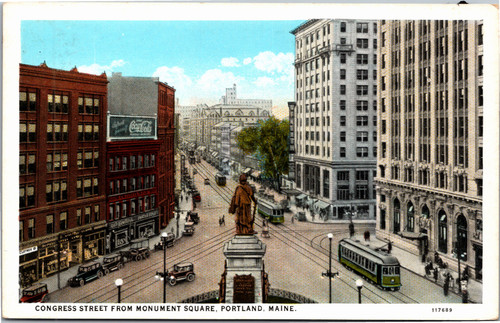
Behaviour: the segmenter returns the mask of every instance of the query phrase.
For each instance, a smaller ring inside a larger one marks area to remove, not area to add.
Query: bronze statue
[[[236,188],[230,204],[229,211],[230,214],[236,214],[236,234],[241,235],[251,235],[257,232],[253,230],[253,226],[256,207],[254,205],[254,211],[251,215],[251,206],[252,200],[256,205],[256,200],[254,196],[254,192],[247,182],[246,174],[241,174],[239,178],[239,184]]]

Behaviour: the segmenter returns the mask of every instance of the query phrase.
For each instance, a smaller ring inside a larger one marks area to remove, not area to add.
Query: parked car
[[[112,254],[104,257],[102,267],[103,265],[104,273],[105,275],[109,274],[111,271],[118,270],[122,269],[124,266],[124,260],[122,255],[120,254]]]
[[[165,241],[167,248],[169,247],[173,247],[175,242],[175,235],[171,232],[166,232],[167,236],[166,235]],[[154,247],[155,250],[163,250],[163,237]]]
[[[102,265],[99,263],[94,261],[89,263],[85,264],[79,266],[77,274],[73,277],[68,280],[68,284],[72,287],[83,286],[87,283],[95,279],[102,278],[104,275],[104,271]]]
[[[22,291],[22,296],[20,300],[21,303],[43,303],[48,301],[49,299],[49,295],[47,285],[44,283],[36,283],[26,288]]]
[[[184,226],[183,235],[187,236],[191,236],[193,235],[195,230],[193,222],[186,222]]]
[[[131,245],[129,250],[125,251],[120,251],[120,255],[125,258],[127,262],[130,261],[134,260],[135,261],[139,261],[144,259],[149,258],[150,254],[149,243],[149,239],[145,238],[142,238],[131,241]]]
[[[191,282],[195,280],[194,266],[193,264],[189,262],[184,262],[186,263],[180,263],[176,264],[171,268],[167,271],[167,276],[169,280],[169,284],[172,286],[176,285],[177,281],[187,280],[187,281]]]
[[[187,216],[188,214],[188,222],[194,222],[192,223],[197,224],[201,221],[200,220],[199,216],[197,212],[188,211]]]
[[[204,185],[210,185],[210,181],[209,178],[205,178],[204,181]]]

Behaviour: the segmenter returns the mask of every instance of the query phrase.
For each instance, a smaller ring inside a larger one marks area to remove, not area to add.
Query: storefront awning
[[[315,203],[315,207],[318,209],[322,210],[328,208],[330,205],[327,203],[323,201],[319,200]]]
[[[306,195],[302,193],[303,194],[301,194],[297,196],[296,195],[296,200],[302,200],[308,196]]]
[[[415,240],[421,240],[426,239],[428,238],[427,234],[422,233],[418,232],[413,232],[403,231],[399,234],[404,238]]]

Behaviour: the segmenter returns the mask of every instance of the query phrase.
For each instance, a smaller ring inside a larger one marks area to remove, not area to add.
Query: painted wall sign
[[[156,138],[157,133],[156,126],[156,119],[152,117],[119,116],[109,116],[109,135],[110,139],[139,138]]]

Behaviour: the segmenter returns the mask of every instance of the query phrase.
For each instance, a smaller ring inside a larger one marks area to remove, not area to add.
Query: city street
[[[358,299],[358,292],[355,282],[360,277],[340,266],[336,259],[338,241],[348,236],[347,223],[323,224],[296,221],[291,224],[291,214],[287,213],[283,225],[270,225],[270,238],[261,237],[261,218],[256,219],[256,228],[259,238],[268,246],[264,260],[272,288],[281,289],[297,293],[321,303],[328,303],[328,281],[322,275],[328,268],[328,244],[327,233],[333,233],[332,250],[332,271],[341,273],[332,281],[332,303],[356,303]],[[228,179],[226,187],[217,187],[213,180],[216,170],[204,161],[193,166],[198,170],[195,179],[196,187],[200,190],[202,199],[194,211],[199,213],[200,221],[193,236],[185,236],[176,241],[175,246],[166,250],[166,264],[167,268],[178,262],[193,262],[196,279],[192,282],[183,281],[172,287],[166,284],[166,302],[174,303],[195,295],[218,289],[218,283],[224,270],[224,256],[222,251],[224,243],[231,239],[235,233],[233,216],[227,213],[228,205],[236,184],[233,180]],[[51,302],[117,302],[117,288],[114,283],[117,278],[123,279],[123,285],[121,289],[121,302],[155,303],[163,301],[163,284],[154,277],[157,271],[163,271],[163,251],[153,251],[149,259],[138,262],[128,262],[124,269],[113,272],[104,277],[77,288],[66,287],[51,294]],[[394,292],[383,291],[366,281],[362,291],[362,303],[458,303],[462,300],[452,292],[445,298],[442,288],[419,275],[406,270],[401,270],[402,286],[400,291]],[[369,230],[373,232],[375,226],[371,223],[356,223],[356,232],[360,233]],[[193,201],[183,199],[180,209],[187,210]],[[219,226],[219,218],[225,215],[225,225]],[[204,178],[210,179],[210,185],[204,185]],[[193,164],[188,167],[192,175]]]

